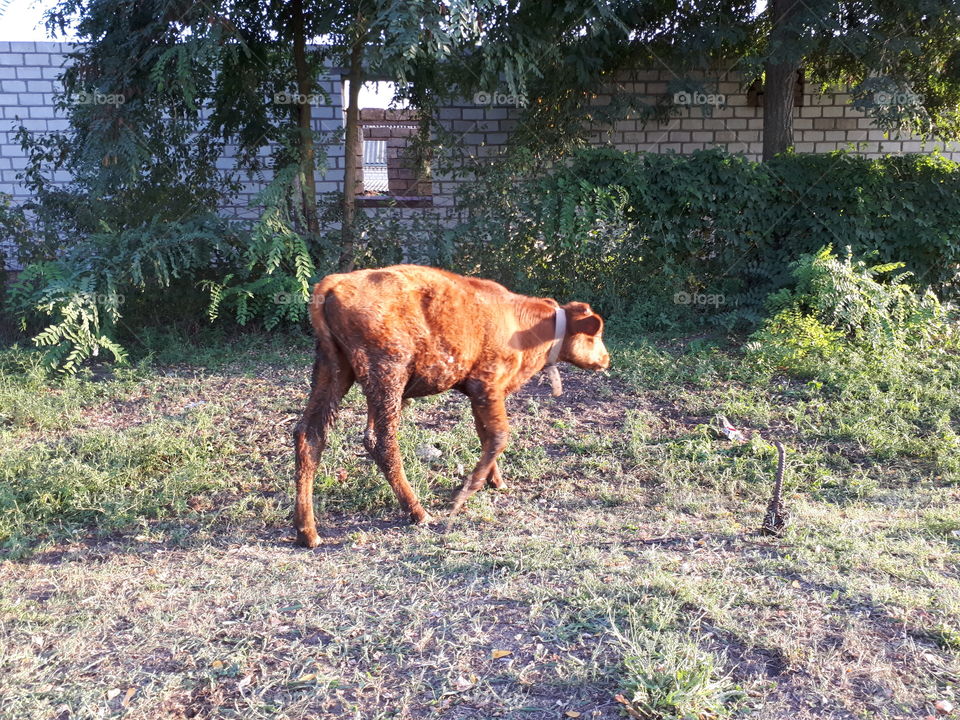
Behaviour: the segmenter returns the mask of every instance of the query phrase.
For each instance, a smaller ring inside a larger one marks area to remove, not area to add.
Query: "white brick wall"
[[[46,132],[64,129],[67,120],[57,113],[53,106],[56,78],[62,70],[68,45],[51,42],[0,42],[0,128],[0,192],[10,194],[17,200],[25,198],[26,192],[15,177],[26,165],[26,158],[15,138],[16,128],[21,124],[34,132]]]
[[[698,106],[684,108],[680,115],[662,123],[643,124],[638,118],[619,121],[612,128],[594,127],[592,139],[597,144],[611,144],[621,150],[656,152],[672,151],[686,153],[719,145],[759,161],[762,151],[763,109],[749,105],[747,94],[737,78],[723,78],[714,85],[716,92],[726,94],[726,106],[714,108],[708,115]],[[924,142],[908,137],[887,137],[870,119],[849,104],[849,95],[840,91],[819,95],[812,83],[807,83],[804,92],[804,102],[794,113],[794,139],[796,152],[827,152],[850,148],[867,157],[877,157],[888,154],[932,152],[936,150],[953,159],[960,160],[960,143]],[[657,101],[657,95],[667,92],[667,83],[674,77],[666,70],[642,74],[638,78],[613,83],[611,88],[596,98],[596,105],[606,105],[616,93],[635,94],[651,103]]]
[[[16,179],[26,160],[14,138],[16,127],[21,123],[36,133],[67,129],[66,120],[53,109],[52,98],[68,45],[48,42],[0,42],[0,192],[11,194],[17,200],[26,199],[26,191]],[[761,154],[762,108],[750,106],[737,78],[723,78],[716,88],[727,96],[727,104],[706,115],[696,106],[665,122],[645,125],[637,118],[626,118],[606,127],[590,127],[594,144],[610,144],[621,150],[686,153],[719,145],[757,160]],[[888,138],[863,115],[852,108],[845,93],[816,94],[808,83],[804,104],[795,111],[796,152],[825,152],[851,147],[868,157],[891,153],[939,151],[960,161],[960,146],[905,138]],[[466,168],[500,154],[521,120],[518,108],[508,105],[480,105],[467,101],[439,109],[440,123],[462,144]],[[328,170],[316,180],[319,192],[334,192],[341,189],[344,175],[342,86],[337,78],[329,77],[321,80],[332,104],[315,107],[314,128],[321,133],[328,157]],[[634,72],[632,80],[614,83],[593,100],[598,106],[608,104],[617,93],[638,94],[653,102],[658,94],[666,93],[671,76],[665,71]],[[451,208],[459,178],[438,174],[434,179],[434,205],[440,208]],[[240,213],[266,179],[249,179],[242,197],[227,212]],[[227,157],[220,166],[226,171],[234,166]],[[414,210],[403,210],[402,217],[418,213]]]

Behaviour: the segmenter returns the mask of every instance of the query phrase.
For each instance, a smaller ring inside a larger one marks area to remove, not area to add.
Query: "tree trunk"
[[[422,101],[416,105],[419,116],[418,136],[417,176],[416,194],[420,195],[424,194],[422,189],[425,184],[432,181],[432,146],[430,142],[430,135],[431,127],[429,109],[431,108]]]
[[[364,36],[360,31],[351,51],[348,77],[349,83],[349,101],[346,116],[345,159],[344,185],[342,207],[342,231],[341,252],[339,265],[342,273],[352,271],[355,263],[356,245],[355,230],[356,196],[358,192],[358,174],[357,159],[360,155],[361,146],[359,95],[364,76],[362,65]]]
[[[319,221],[317,208],[316,179],[315,175],[316,167],[314,139],[312,128],[312,106],[314,83],[306,57],[306,36],[304,12],[302,0],[295,0],[292,4],[292,19],[293,53],[298,97],[296,105],[300,174],[300,192],[302,199],[302,208],[307,232],[315,237],[319,234]]]
[[[797,76],[800,68],[800,50],[797,44],[798,38],[796,30],[789,21],[795,14],[796,0],[771,0],[769,7],[772,20],[770,43],[773,56],[768,59],[765,66],[764,107],[762,160],[767,161],[793,145],[793,114]]]

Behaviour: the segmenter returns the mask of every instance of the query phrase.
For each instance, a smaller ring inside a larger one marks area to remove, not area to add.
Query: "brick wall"
[[[66,117],[54,108],[54,96],[69,48],[69,44],[49,42],[0,42],[0,193],[10,194],[16,202],[26,200],[29,194],[16,177],[26,167],[26,157],[15,138],[17,128],[22,125],[31,131],[40,133],[66,130],[69,126]],[[342,186],[344,169],[342,103],[342,85],[338,79],[329,76],[321,79],[319,85],[329,96],[330,102],[317,102],[313,108],[313,127],[320,135],[320,144],[327,156],[327,171],[317,173],[317,188],[320,193],[337,192]],[[244,177],[244,187],[238,200],[225,210],[229,213],[243,214],[248,203],[269,181],[269,177]],[[230,149],[217,164],[222,171],[236,170]],[[59,171],[52,179],[59,182],[69,181],[69,175]]]
[[[725,105],[718,107],[703,104],[684,107],[680,115],[664,123],[653,123],[644,127],[636,118],[616,122],[612,128],[594,128],[594,141],[609,143],[623,150],[661,152],[670,151],[686,153],[719,145],[758,161],[762,151],[763,103],[751,103],[751,93],[741,86],[739,77],[729,75],[710,85],[707,93],[725,96]],[[837,91],[821,95],[810,82],[803,87],[802,100],[794,112],[795,151],[799,153],[824,153],[853,146],[858,153],[871,157],[889,154],[932,152],[936,150],[960,161],[960,144],[924,141],[909,137],[887,137],[867,116],[851,107],[847,92]],[[598,106],[609,103],[616,93],[634,94],[651,102],[666,94],[672,75],[666,70],[657,72],[635,73],[633,79],[616,82],[610,91],[602,93],[595,101]]]
[[[68,126],[67,119],[54,109],[53,99],[57,78],[61,72],[68,46],[60,43],[44,42],[0,42],[0,191],[11,195],[17,199],[25,197],[25,190],[20,186],[16,177],[26,167],[26,157],[15,138],[15,128],[21,124],[31,131],[44,132],[65,130]],[[61,181],[69,180],[65,173],[54,179]]]
[[[627,118],[608,126],[591,127],[593,143],[610,144],[622,150],[685,153],[718,145],[757,159],[761,153],[762,108],[751,103],[750,96],[734,76],[720,79],[711,90],[726,96],[726,104],[707,113],[700,104],[685,108],[680,115],[662,123],[643,124],[638,118]],[[0,190],[21,201],[28,195],[15,176],[25,167],[25,158],[14,138],[14,128],[21,123],[37,132],[67,129],[67,121],[53,108],[53,94],[68,46],[49,42],[0,42]],[[891,153],[940,151],[960,161],[960,146],[902,138],[888,138],[863,115],[852,108],[843,92],[820,95],[809,84],[804,90],[802,105],[795,110],[796,152],[825,152],[852,146],[867,157]],[[466,170],[501,153],[520,120],[520,110],[510,99],[496,93],[486,95],[481,103],[466,101],[439,108],[439,119],[446,132],[462,143],[461,160]],[[337,77],[329,76],[320,80],[331,101],[314,106],[314,127],[329,161],[326,172],[318,172],[317,186],[320,193],[338,192],[342,187],[344,173],[342,85]],[[669,72],[637,73],[606,88],[594,99],[597,106],[607,104],[624,92],[654,101],[668,91]],[[453,209],[459,179],[448,173],[434,176],[432,186],[420,188],[417,192],[432,190],[434,207]],[[410,119],[387,111],[364,110],[368,133],[379,133],[373,126],[399,127]],[[243,213],[247,202],[269,181],[268,177],[247,178],[242,198],[227,212]],[[423,212],[414,207],[395,210],[403,218]],[[225,171],[234,167],[229,151],[219,165]],[[390,131],[388,140],[403,140]],[[393,152],[400,153],[399,143],[394,143]],[[396,176],[397,186],[407,179]],[[54,180],[67,181],[62,174]]]

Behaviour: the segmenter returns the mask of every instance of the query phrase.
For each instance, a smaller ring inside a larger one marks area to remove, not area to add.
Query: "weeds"
[[[450,536],[399,524],[396,502],[361,445],[366,409],[356,389],[348,395],[316,478],[323,545],[316,553],[291,547],[292,461],[289,432],[305,400],[311,345],[304,337],[250,335],[237,340],[144,337],[144,354],[182,361],[49,380],[28,351],[12,349],[0,355],[0,693],[4,716],[14,719],[71,716],[303,718],[311,717],[614,718],[625,712],[652,719],[692,717],[824,718],[925,716],[939,699],[957,701],[960,612],[957,555],[960,520],[955,441],[960,373],[949,352],[937,372],[921,356],[904,355],[899,375],[835,384],[757,370],[740,350],[708,338],[692,343],[610,343],[621,376],[606,378],[565,370],[566,395],[556,400],[535,383],[509,401],[514,435],[501,465],[511,491],[478,493]],[[480,450],[467,402],[450,395],[413,403],[404,413],[400,441],[408,476],[432,513],[440,515]],[[793,523],[777,541],[756,536],[776,468],[772,438],[788,446],[785,498]],[[719,411],[752,437],[735,445],[709,430]],[[438,448],[440,457],[421,461],[418,446]]]
[[[639,617],[636,611],[629,612],[626,628],[622,630],[612,621],[613,634],[620,646],[623,658],[627,696],[617,696],[631,717],[676,720],[692,717],[718,717],[730,714],[732,702],[743,695],[721,668],[722,662],[701,648],[691,633],[678,632],[676,626],[680,608],[665,609],[661,605]]]

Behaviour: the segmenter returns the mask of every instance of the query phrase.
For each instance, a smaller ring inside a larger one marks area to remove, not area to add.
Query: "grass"
[[[306,337],[248,335],[204,344],[146,338],[153,356],[133,367],[51,382],[37,369],[33,353],[13,348],[0,353],[0,703],[3,718],[610,718],[915,718],[933,714],[936,700],[960,701],[960,465],[956,442],[960,409],[958,362],[946,356],[938,373],[840,388],[753,372],[738,349],[707,338],[689,343],[612,343],[615,371],[606,377],[565,369],[566,395],[556,400],[536,380],[508,403],[515,432],[502,466],[511,490],[478,493],[449,535],[403,525],[387,484],[362,452],[363,397],[352,390],[318,473],[316,497],[324,542],[316,552],[293,547],[290,430],[305,400],[311,345]],[[479,451],[467,402],[456,395],[416,401],[406,410],[400,440],[408,474],[429,509],[439,515]],[[786,504],[792,521],[782,539],[757,535],[776,467],[774,437],[787,445]],[[718,412],[752,433],[744,445],[717,438],[708,426]],[[424,444],[442,451],[435,461],[419,460]]]

